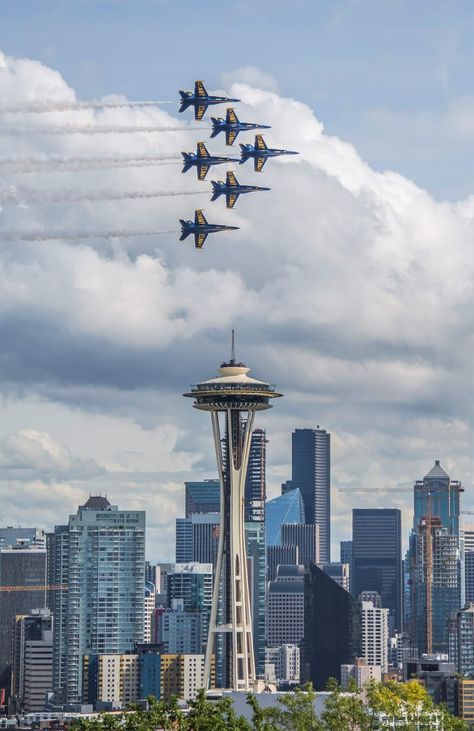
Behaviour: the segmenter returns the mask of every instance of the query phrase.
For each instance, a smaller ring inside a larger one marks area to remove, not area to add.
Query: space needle
[[[230,360],[221,364],[218,376],[195,385],[185,396],[194,399],[194,408],[210,412],[220,483],[220,532],[204,671],[204,687],[209,689],[211,673],[211,663],[217,635],[222,633],[223,673],[223,687],[238,691],[249,691],[253,689],[256,679],[248,569],[244,523],[244,501],[246,477],[255,412],[271,408],[270,399],[281,396],[271,385],[248,376],[249,368],[235,359],[234,331],[232,331],[232,347]]]

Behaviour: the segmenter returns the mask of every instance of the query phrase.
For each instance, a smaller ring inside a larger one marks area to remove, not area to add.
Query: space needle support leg
[[[217,614],[220,595],[220,588],[222,576],[222,571],[224,540],[224,514],[221,506],[220,515],[220,530],[215,573],[209,626],[205,657],[203,685],[204,689],[209,689],[210,685],[212,656],[215,644],[215,637],[217,626]],[[224,506],[224,482],[220,428],[218,411],[211,411],[211,420],[213,432],[220,485],[220,505]]]

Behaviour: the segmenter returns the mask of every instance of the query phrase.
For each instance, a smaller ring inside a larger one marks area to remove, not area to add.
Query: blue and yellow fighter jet
[[[284,155],[294,155],[299,154],[298,152],[282,149],[278,149],[268,148],[261,135],[259,134],[255,136],[255,144],[240,144],[241,152],[241,157],[240,164],[245,163],[249,158],[254,158],[254,168],[256,172],[261,172],[266,161],[270,157],[274,157]]]
[[[181,231],[180,242],[190,235],[194,235],[196,248],[202,248],[209,233],[211,233],[228,230],[236,230],[240,227],[215,224],[209,224],[206,219],[201,209],[196,209],[195,212],[194,222],[191,220],[186,220],[180,219]]]
[[[241,122],[238,118],[233,108],[227,108],[226,113],[226,119],[211,117],[213,128],[211,138],[215,137],[221,132],[225,132],[226,141],[226,145],[232,146],[240,131],[241,132],[256,129],[270,129],[271,126],[254,123]]]
[[[190,106],[194,106],[194,114],[196,120],[201,120],[203,117],[208,106],[228,102],[237,102],[241,100],[237,99],[217,96],[212,96],[208,94],[204,86],[203,81],[195,81],[194,92],[180,90],[179,93],[181,97],[181,106],[178,112],[183,112]]]
[[[226,195],[226,205],[229,209],[233,208],[238,199],[239,195],[257,191],[268,191],[270,188],[254,186],[244,185],[239,184],[234,173],[232,172],[227,172],[226,177],[226,182],[220,181],[211,181],[213,188],[213,194],[211,200],[214,201],[222,195]]]
[[[196,154],[182,152],[184,163],[182,173],[186,173],[191,167],[195,166],[197,170],[197,176],[199,180],[204,180],[210,167],[214,165],[230,162],[234,162],[238,161],[238,158],[234,158],[222,156],[218,156],[210,155],[204,143],[198,141]]]

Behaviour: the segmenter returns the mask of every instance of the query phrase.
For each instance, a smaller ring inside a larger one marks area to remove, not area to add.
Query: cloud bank
[[[6,411],[18,420],[17,431],[0,431],[0,489],[12,520],[17,519],[20,503],[32,505],[21,522],[64,520],[77,504],[78,495],[107,487],[113,502],[149,509],[150,558],[171,556],[175,513],[180,510],[182,480],[215,475],[209,423],[180,397],[190,383],[211,376],[227,353],[230,328],[237,328],[238,355],[252,367],[253,374],[277,383],[285,398],[259,420],[269,433],[269,491],[275,493],[289,474],[291,431],[295,426],[323,426],[333,433],[334,517],[342,539],[350,534],[350,509],[357,504],[410,506],[409,494],[351,496],[354,486],[376,487],[419,479],[438,457],[454,478],[472,484],[472,349],[474,196],[454,203],[440,202],[396,172],[371,170],[350,144],[328,135],[312,109],[271,89],[253,88],[246,72],[226,90],[243,101],[238,108],[240,118],[272,125],[265,139],[274,146],[299,150],[299,157],[270,161],[259,176],[248,163],[235,169],[239,181],[272,187],[271,194],[242,196],[233,212],[203,199],[210,186],[180,172],[180,165],[112,169],[33,170],[18,177],[0,171],[3,199],[19,201],[23,189],[37,191],[29,202],[1,207],[0,230],[18,233],[0,245],[0,386]],[[206,120],[199,135],[171,109],[118,107],[42,113],[41,126],[105,126],[177,128],[164,134],[139,131],[119,135],[18,135],[13,140],[0,136],[0,159],[60,159],[173,156],[194,148],[196,139],[209,140]],[[76,96],[58,73],[34,61],[0,56],[0,99],[11,104],[76,103]],[[203,252],[177,239],[177,218],[190,218],[199,204],[210,221],[240,226],[240,231],[209,237]],[[156,237],[41,241],[21,241],[21,232],[62,231],[172,231]],[[23,481],[21,498],[12,487],[15,459],[24,466],[25,454],[36,460],[34,477]],[[56,471],[64,487],[57,486],[58,508],[46,510],[41,489]],[[34,125],[28,114],[1,115],[0,125]],[[118,462],[111,454],[126,434],[136,444],[122,447],[128,458]],[[145,196],[165,190],[200,194],[152,199]],[[114,200],[122,191],[139,191],[144,199]],[[219,154],[228,149],[218,137],[207,145]],[[158,430],[164,441],[155,445],[149,440]],[[97,192],[108,191],[110,200],[95,200]],[[223,178],[224,165],[211,178]],[[107,430],[95,423],[106,417]]]

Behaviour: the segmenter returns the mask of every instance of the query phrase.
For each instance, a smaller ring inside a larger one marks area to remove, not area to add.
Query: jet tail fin
[[[179,222],[181,226],[181,235],[179,240],[182,241],[188,237],[186,236],[189,236],[191,232],[190,231],[187,227],[187,223],[183,219],[179,219]]]
[[[211,181],[211,182],[213,189],[213,194],[210,201],[214,201],[218,199],[222,193],[217,182],[215,181]]]
[[[210,136],[212,138],[216,137],[219,133],[221,131],[218,125],[218,119],[214,117],[211,117],[212,126],[213,126],[212,132]]]
[[[179,93],[181,97],[181,105],[179,111],[179,112],[183,112],[189,107],[191,103],[189,97],[189,93],[179,89]]]
[[[187,153],[182,152],[183,160],[183,166],[182,173],[186,173],[187,171],[191,169],[192,165],[191,156]]]

